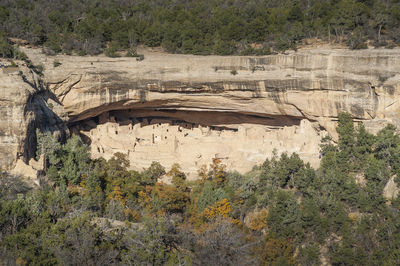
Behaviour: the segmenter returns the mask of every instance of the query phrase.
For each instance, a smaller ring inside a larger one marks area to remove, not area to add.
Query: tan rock
[[[360,172],[355,175],[355,182],[360,186],[364,188],[366,187],[367,181],[365,177],[365,176],[364,172]]]
[[[338,113],[345,111],[351,113],[355,120],[364,122],[369,131],[375,132],[389,122],[399,126],[400,103],[398,99],[400,88],[400,49],[370,49],[359,51],[351,51],[343,49],[315,49],[260,57],[248,56],[208,56],[174,55],[147,52],[143,61],[137,61],[133,58],[109,58],[102,56],[44,56],[39,49],[24,49],[34,64],[44,64],[44,80],[54,94],[51,101],[33,95],[41,95],[40,79],[28,71],[24,72],[34,86],[30,86],[16,73],[0,73],[0,88],[4,93],[0,106],[3,113],[3,121],[0,126],[0,154],[4,155],[0,163],[9,164],[16,160],[18,151],[25,161],[34,156],[34,135],[31,130],[38,126],[46,128],[60,128],[60,117],[68,122],[74,132],[82,132],[92,140],[93,156],[108,156],[115,151],[128,152],[134,166],[141,169],[156,159],[169,166],[172,162],[182,163],[192,173],[197,164],[208,162],[215,156],[228,157],[227,164],[243,171],[267,158],[275,147],[280,152],[299,152],[301,157],[315,165],[319,163],[318,144],[325,131],[335,138],[335,129]],[[152,133],[152,121],[159,118],[162,130]],[[169,129],[165,125],[171,123],[164,120],[186,124],[181,127],[171,124]],[[63,63],[58,67],[52,66],[55,59]],[[162,131],[168,129],[176,133],[165,135]],[[131,128],[121,122],[132,120]],[[54,108],[43,108],[49,101]],[[233,69],[238,71],[237,75],[230,74]],[[140,123],[142,127],[132,128]]]
[[[56,114],[48,107],[46,102],[50,96],[45,87],[44,83],[38,75],[26,66],[23,61],[16,61],[18,67],[15,67],[15,71],[10,72],[0,71],[0,166],[6,169],[9,169],[16,164],[17,159],[22,159],[26,164],[35,154],[36,136],[35,132],[36,128],[42,128],[46,130],[64,130],[65,126],[60,116]],[[5,62],[0,60],[0,64]]]
[[[20,176],[24,178],[29,184],[38,186],[40,185],[38,177],[39,177],[39,171],[35,169],[31,166],[26,164],[21,160],[18,160],[15,166],[11,171],[10,173],[13,175]]]
[[[34,158],[31,158],[29,162],[29,166],[30,166],[34,169],[38,171],[43,171],[44,169],[44,155],[42,154],[37,162]]]
[[[396,176],[392,176],[388,181],[384,188],[383,192],[383,196],[388,200],[390,200],[395,199],[398,195],[400,190],[397,186],[396,182],[394,181],[395,177]]]

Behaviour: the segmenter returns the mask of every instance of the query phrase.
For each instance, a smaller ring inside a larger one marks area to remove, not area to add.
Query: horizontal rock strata
[[[55,114],[65,113],[70,128],[87,136],[87,140],[92,144],[93,156],[101,156],[95,151],[103,147],[106,158],[115,151],[123,151],[126,146],[133,164],[137,161],[140,168],[148,165],[159,156],[161,163],[183,162],[187,160],[188,169],[195,169],[200,162],[190,159],[200,155],[194,153],[186,158],[180,158],[194,149],[206,149],[200,157],[211,162],[211,157],[223,153],[235,154],[224,163],[235,165],[242,171],[272,155],[271,151],[275,148],[279,151],[299,152],[302,158],[314,165],[318,164],[318,144],[325,131],[336,139],[335,127],[338,114],[344,111],[351,113],[356,121],[363,121],[370,131],[375,132],[387,123],[399,124],[400,50],[371,49],[358,51],[340,50],[303,50],[286,54],[257,57],[237,57],[174,55],[151,52],[145,53],[144,61],[138,61],[134,58],[122,58],[63,56],[44,56],[39,49],[24,49],[34,64],[43,64],[45,70],[43,78],[58,104],[54,110]],[[164,130],[175,131],[179,128],[173,121],[195,125],[189,131],[176,133],[178,140],[187,144],[180,146],[183,150],[154,145],[152,135],[172,137],[172,133],[166,136]],[[131,148],[136,144],[132,139],[103,132],[113,126],[125,134],[145,139],[151,142],[148,149],[137,144],[134,152]],[[167,119],[159,125],[160,131],[151,133],[152,127],[133,120],[146,119]],[[205,138],[199,130],[207,128],[211,131],[211,139]],[[253,140],[245,134],[248,130],[257,132]],[[177,135],[198,132],[189,139]],[[22,105],[27,100],[18,96],[21,102],[15,105]],[[249,152],[240,152],[247,144]],[[62,65],[55,67],[54,60],[59,61]],[[204,145],[208,141],[221,144]],[[129,126],[121,122],[131,120]],[[213,136],[222,135],[220,139]],[[115,121],[109,120],[112,115]],[[23,137],[15,143],[23,141]]]

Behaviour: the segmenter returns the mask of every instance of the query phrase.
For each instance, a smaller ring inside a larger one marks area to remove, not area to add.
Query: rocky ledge
[[[221,158],[229,167],[243,172],[271,156],[274,149],[277,153],[296,152],[313,166],[318,166],[320,139],[327,133],[336,138],[335,126],[338,113],[345,111],[351,113],[355,120],[364,122],[368,130],[375,132],[388,122],[399,126],[400,50],[373,49],[356,51],[319,49],[305,50],[284,54],[259,57],[237,57],[174,55],[152,52],[146,52],[144,61],[123,57],[118,58],[65,56],[44,56],[39,49],[24,49],[35,65],[43,64],[44,68],[42,83],[35,87],[24,81],[19,73],[2,73],[0,86],[3,92],[0,109],[2,113],[0,148],[2,166],[11,166],[19,155],[27,162],[34,154],[35,135],[32,129],[36,127],[57,132],[65,132],[67,127],[74,132],[80,133],[91,146],[93,156],[110,157],[116,151],[128,154],[134,168],[142,169],[156,159],[167,167],[177,161],[194,176],[197,169],[203,164],[207,164],[215,157]]]

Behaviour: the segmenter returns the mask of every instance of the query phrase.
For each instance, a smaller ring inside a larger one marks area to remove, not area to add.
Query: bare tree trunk
[[[12,232],[14,235],[17,231],[17,216],[15,213],[12,220]]]
[[[338,41],[339,37],[338,29],[336,28],[334,28],[336,37],[336,41]]]
[[[330,28],[330,24],[328,27],[328,36],[329,44],[331,41],[331,37]]]
[[[382,25],[379,25],[378,34],[378,41],[379,43],[381,39],[381,35]]]

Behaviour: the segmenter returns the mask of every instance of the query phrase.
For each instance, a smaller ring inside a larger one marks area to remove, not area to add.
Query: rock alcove
[[[190,179],[195,179],[198,170],[201,166],[210,164],[213,158],[220,158],[229,169],[245,172],[250,170],[254,165],[258,164],[271,157],[275,150],[278,154],[284,152],[298,152],[301,157],[315,166],[318,165],[319,143],[322,135],[317,124],[297,117],[281,116],[268,116],[264,115],[229,112],[181,110],[167,108],[148,108],[142,109],[113,110],[101,113],[100,115],[71,123],[70,127],[71,131],[81,135],[86,142],[90,145],[91,153],[94,158],[102,157],[109,159],[117,152],[126,153],[131,163],[131,169],[140,170],[150,165],[152,161],[157,161],[168,168],[174,163],[179,163],[188,174]]]

